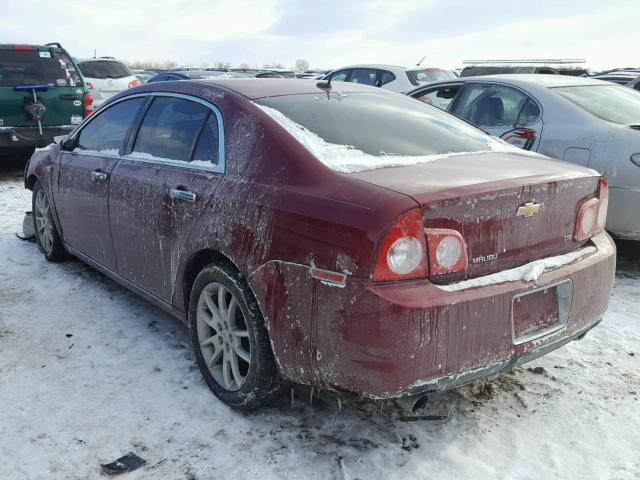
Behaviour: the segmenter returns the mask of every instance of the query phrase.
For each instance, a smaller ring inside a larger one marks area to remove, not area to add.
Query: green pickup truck
[[[0,44],[0,154],[31,149],[49,144],[57,136],[66,135],[93,110],[93,101],[82,75],[72,58],[58,42],[43,45]]]

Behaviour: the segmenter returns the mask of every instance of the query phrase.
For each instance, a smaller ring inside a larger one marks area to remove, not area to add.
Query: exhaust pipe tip
[[[415,414],[421,410],[427,405],[428,401],[428,396],[426,395],[422,395],[417,398],[413,404],[411,408],[411,413]]]

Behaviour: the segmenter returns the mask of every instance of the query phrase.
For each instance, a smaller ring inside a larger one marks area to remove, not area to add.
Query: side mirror
[[[76,139],[74,138],[69,138],[65,137],[63,141],[60,142],[61,148],[62,150],[67,151],[71,151],[75,148],[76,144]]]

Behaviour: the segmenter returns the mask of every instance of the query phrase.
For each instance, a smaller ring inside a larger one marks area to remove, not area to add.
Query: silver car
[[[611,233],[619,238],[640,240],[640,168],[640,92],[614,84],[594,79],[554,75],[519,75],[515,74],[472,77],[438,82],[412,90],[408,95],[457,115],[513,145],[549,156],[596,169],[607,178],[610,188],[609,213],[606,226]]]

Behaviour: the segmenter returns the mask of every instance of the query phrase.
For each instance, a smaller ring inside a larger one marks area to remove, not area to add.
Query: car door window
[[[118,154],[126,136],[129,128],[134,118],[144,101],[145,100],[140,97],[120,102],[99,113],[80,131],[77,143],[77,149],[81,151],[97,151],[114,154]]]
[[[349,80],[350,82],[368,85],[373,85],[376,83],[377,73],[376,69],[353,69]]]
[[[519,118],[524,111],[522,118],[530,124],[536,120],[540,113],[539,107],[531,98],[524,93],[514,88],[502,85],[484,84],[467,84],[466,88],[461,92],[461,97],[453,113],[477,125],[485,127],[498,126],[514,126],[518,124]],[[534,102],[528,106],[529,101]]]
[[[195,151],[193,161],[202,162],[209,162],[214,165],[219,165],[219,128],[217,118],[215,114],[211,112],[201,131]]]
[[[349,73],[349,70],[342,70],[336,72],[331,75],[331,81],[345,81],[348,73]]]
[[[198,103],[184,99],[167,97],[156,97],[146,113],[141,125],[132,150],[132,156],[157,158],[184,161],[189,161],[198,134],[204,121],[210,111],[207,107]]]
[[[381,82],[380,85],[384,85],[393,81],[397,78],[396,77],[392,72],[382,70],[380,71],[379,72],[380,76],[379,78]]]
[[[458,92],[460,88],[460,85],[447,85],[449,86],[444,86],[434,89],[428,89],[415,98],[423,102],[434,106],[443,110],[447,110]]]

